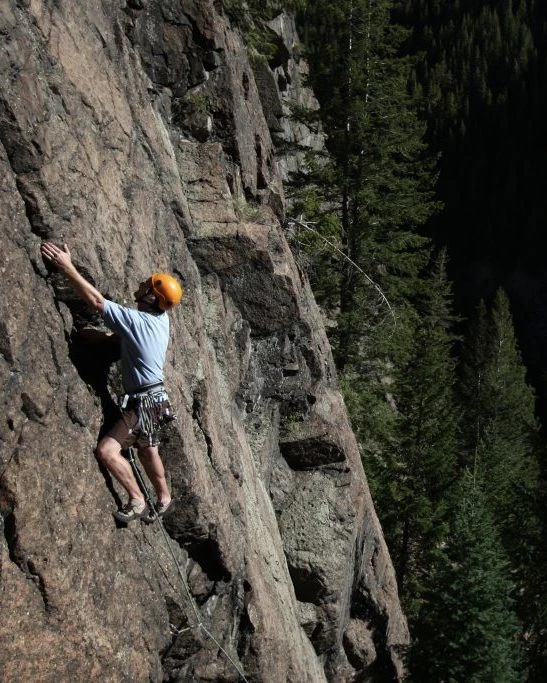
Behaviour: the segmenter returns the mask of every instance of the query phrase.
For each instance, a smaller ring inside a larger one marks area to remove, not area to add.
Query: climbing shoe
[[[167,503],[162,505],[158,502],[155,503],[152,509],[149,509],[147,516],[143,519],[147,524],[151,524],[159,518],[164,516],[174,505],[174,499],[172,499]]]
[[[146,517],[149,513],[149,508],[145,501],[143,501],[136,499],[131,499],[122,509],[112,513],[115,519],[120,522],[127,523],[134,520]]]
[[[162,505],[158,502],[156,503],[154,507],[156,512],[159,517],[161,517],[164,515],[173,507],[174,503],[174,499],[172,499],[167,503]]]

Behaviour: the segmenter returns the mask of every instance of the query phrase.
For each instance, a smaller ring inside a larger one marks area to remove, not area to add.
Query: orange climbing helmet
[[[150,289],[156,298],[158,307],[163,311],[165,311],[180,303],[183,296],[183,289],[179,282],[172,276],[166,273],[154,273],[148,280]]]

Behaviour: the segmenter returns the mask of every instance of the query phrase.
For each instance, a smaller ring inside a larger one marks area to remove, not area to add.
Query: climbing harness
[[[187,628],[181,629],[175,629],[172,634],[177,635],[191,629],[198,628],[218,647],[220,651],[237,672],[243,683],[249,683],[240,667],[204,624],[203,620],[188,586],[184,573],[176,556],[168,535],[166,531],[161,517],[156,513],[151,496],[135,459],[134,450],[131,446],[128,450],[128,459],[139,485],[145,496],[146,501],[151,512],[152,520],[158,522],[163,536],[173,560],[184,588],[185,593],[194,613],[197,623]]]
[[[126,410],[134,411],[138,417],[137,430],[148,436],[149,445],[154,445],[158,431],[168,423],[175,419],[167,393],[162,383],[156,383],[138,388],[130,393],[125,394],[120,397],[119,406],[122,412]]]

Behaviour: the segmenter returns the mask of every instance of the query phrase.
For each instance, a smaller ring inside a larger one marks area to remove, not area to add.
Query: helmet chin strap
[[[138,296],[137,302],[143,302],[152,306],[156,305],[156,298],[154,294],[152,293],[150,289],[147,290],[147,291],[143,293],[139,298]]]

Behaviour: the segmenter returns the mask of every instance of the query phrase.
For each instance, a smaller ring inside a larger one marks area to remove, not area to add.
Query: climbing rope
[[[249,683],[240,667],[205,625],[195,602],[192,596],[182,568],[173,549],[170,538],[165,529],[162,519],[157,513],[153,512],[162,532],[164,538],[178,572],[186,594],[186,596],[192,607],[197,623],[189,628],[200,628],[205,635],[218,647],[221,652],[237,672],[241,679],[245,683]],[[128,459],[135,474],[138,483],[145,495],[146,501],[151,512],[155,511],[149,490],[145,483],[139,468],[135,459],[133,448],[128,448]],[[184,632],[186,629],[177,630],[177,634]]]
[[[387,307],[393,319],[395,327],[397,323],[396,315],[389,301],[378,284],[353,260],[331,241],[322,235],[308,223],[292,218],[287,218],[286,223],[289,225],[294,225],[313,233],[319,237],[326,244],[354,267],[377,292]]]

